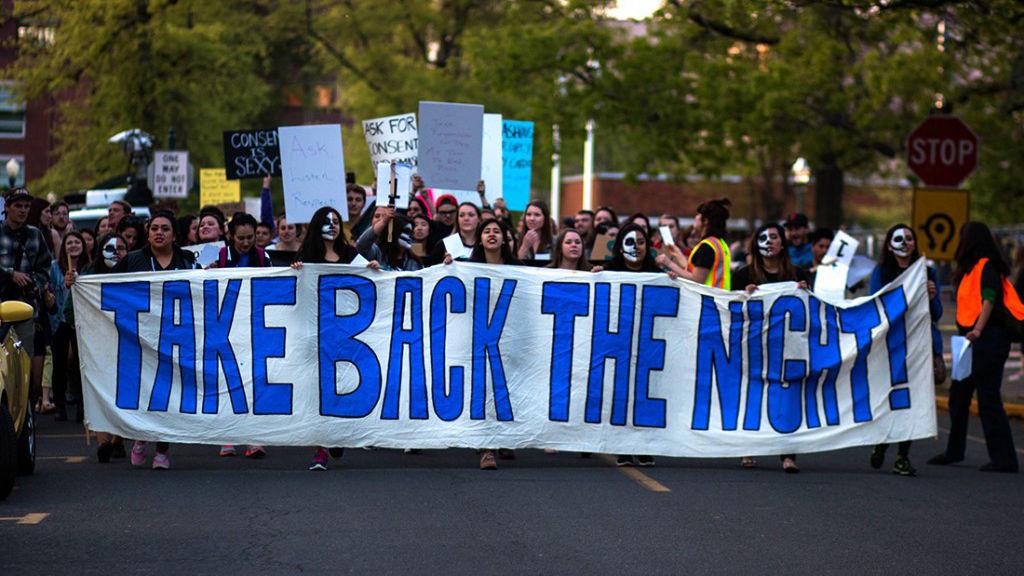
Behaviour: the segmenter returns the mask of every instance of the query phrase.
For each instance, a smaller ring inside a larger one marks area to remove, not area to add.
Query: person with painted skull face
[[[109,233],[101,237],[97,242],[99,248],[97,258],[82,270],[80,276],[113,273],[119,262],[124,259],[128,252],[127,244],[122,236],[115,233]],[[123,438],[103,432],[96,432],[97,440],[97,459],[99,463],[109,463],[111,458],[123,458],[127,457]],[[73,298],[71,298],[66,316],[71,318],[70,323],[74,326],[73,305]]]
[[[917,247],[915,233],[908,225],[901,223],[893,226],[887,231],[881,251],[880,262],[873,271],[869,283],[869,291],[873,294],[877,293],[896,278],[921,257]],[[946,378],[946,367],[942,356],[943,352],[942,337],[938,327],[938,322],[943,314],[943,308],[939,294],[938,272],[932,267],[927,267],[927,285],[931,323],[934,374],[937,384],[944,382]],[[904,476],[916,476],[916,470],[909,461],[909,453],[912,441],[899,442],[897,456],[892,472]],[[880,469],[884,463],[887,444],[879,444],[874,447],[870,459],[871,468]]]
[[[356,243],[356,249],[368,260],[379,262],[382,270],[413,271],[422,269],[423,265],[419,259],[411,250],[414,242],[413,233],[413,223],[409,218],[395,213],[395,208],[387,205],[377,205],[375,209],[370,226],[361,234]],[[390,240],[388,226],[391,222]]]
[[[807,289],[808,276],[805,270],[794,266],[790,260],[786,244],[785,230],[777,223],[769,223],[758,228],[750,241],[750,264],[739,269],[732,275],[732,286],[742,287],[748,294],[753,293],[762,285],[783,282],[797,282],[802,289]],[[799,472],[795,454],[782,454],[780,458],[784,472],[792,474]],[[741,458],[741,466],[748,468],[754,467],[757,463],[751,456]]]
[[[332,207],[324,206],[317,210],[310,220],[305,237],[292,265],[293,269],[301,269],[305,263],[314,264],[326,263],[331,264],[348,264],[359,254],[348,242],[344,232],[340,213]],[[320,446],[315,449],[314,457],[308,468],[311,471],[326,471],[328,467],[328,456],[339,459],[343,456],[344,448],[340,447],[327,448]],[[378,261],[369,261],[367,268],[379,270]]]

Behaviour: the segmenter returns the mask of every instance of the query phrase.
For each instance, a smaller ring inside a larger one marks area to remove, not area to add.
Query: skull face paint
[[[622,252],[625,259],[630,262],[637,262],[639,258],[639,252],[637,244],[637,231],[631,231],[624,237],[622,245]]]
[[[892,252],[897,256],[903,258],[909,257],[913,251],[910,244],[914,242],[913,233],[904,227],[895,232],[890,240],[889,246]]]
[[[339,222],[336,214],[332,212],[328,212],[327,217],[327,222],[322,226],[321,231],[322,238],[329,241],[334,241],[336,237],[335,227],[339,227]]]
[[[757,239],[758,252],[764,257],[769,258],[778,254],[777,246],[779,243],[780,237],[778,233],[775,229],[769,229],[762,232]]]
[[[120,257],[117,250],[117,238],[110,238],[104,245],[102,249],[102,256],[106,265],[111,268],[115,267],[120,260]]]

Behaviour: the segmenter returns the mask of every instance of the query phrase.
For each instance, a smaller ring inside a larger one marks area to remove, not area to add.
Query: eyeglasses
[[[442,216],[452,216],[456,214],[456,210],[440,210],[439,209],[438,214]]]

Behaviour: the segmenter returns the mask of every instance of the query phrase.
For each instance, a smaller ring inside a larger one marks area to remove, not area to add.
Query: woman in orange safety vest
[[[946,451],[932,458],[928,463],[934,465],[946,465],[962,461],[965,456],[967,425],[972,397],[977,390],[979,414],[982,422],[989,460],[980,470],[995,472],[1018,472],[1018,463],[1010,427],[1002,402],[1000,388],[1012,338],[1020,320],[1024,319],[1024,308],[1007,276],[1009,271],[990,229],[981,222],[966,222],[960,232],[960,242],[957,248],[954,282],[957,286],[957,306],[956,321],[959,332],[970,342],[972,358],[972,374],[964,380],[954,380],[949,393],[950,433]]]
[[[693,228],[700,233],[701,240],[691,253],[687,260],[676,245],[664,245],[665,254],[658,256],[657,263],[669,269],[671,275],[725,290],[731,290],[731,254],[726,239],[726,223],[729,217],[730,200],[723,198],[702,203],[698,207]]]

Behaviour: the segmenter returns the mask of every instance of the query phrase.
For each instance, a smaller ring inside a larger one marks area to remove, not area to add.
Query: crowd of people
[[[368,198],[366,188],[351,183],[346,190],[348,222],[336,208],[321,207],[306,224],[289,222],[286,213],[261,221],[243,211],[228,216],[215,206],[204,206],[197,215],[180,215],[156,208],[147,220],[136,217],[130,204],[117,200],[93,229],[77,229],[68,218],[68,204],[61,202],[33,211],[33,199],[24,187],[10,190],[6,198],[6,216],[0,232],[0,279],[3,299],[25,300],[37,307],[36,318],[13,326],[32,362],[32,387],[38,411],[66,421],[73,401],[76,421],[83,422],[82,386],[71,288],[80,275],[198,269],[197,252],[188,247],[217,242],[224,244],[208,268],[290,265],[298,269],[305,263],[350,263],[361,257],[373,269],[411,271],[461,260],[494,265],[526,265],[592,272],[609,271],[658,273],[718,288],[753,293],[768,283],[793,282],[808,289],[833,240],[833,231],[811,227],[807,216],[798,213],[761,225],[747,239],[729,242],[726,225],[731,213],[728,199],[707,200],[695,208],[692,226],[681,228],[678,215],[664,213],[655,222],[640,212],[623,219],[609,206],[580,211],[558,223],[543,200],[531,201],[517,222],[501,198],[489,203],[483,181],[478,186],[479,202],[459,202],[456,197],[429,189],[417,175],[407,210],[382,203],[385,195]],[[991,231],[981,222],[970,222],[963,227],[955,263],[957,328],[973,345],[975,371],[968,379],[953,381],[950,396],[951,433],[946,451],[928,461],[939,466],[964,459],[967,417],[973,395],[977,395],[990,461],[981,470],[1016,472],[1019,467],[999,389],[1011,342],[1019,338],[1024,309],[1010,280],[1011,271]],[[874,293],[921,257],[913,229],[902,222],[889,228],[869,286]],[[929,266],[927,288],[930,300],[933,360],[937,384],[947,378],[938,322],[943,312],[936,272]],[[98,433],[97,459],[103,463],[128,456],[135,467],[148,463],[148,443],[136,440],[128,453],[123,439]],[[909,477],[917,474],[910,462],[910,442],[901,442],[892,472]],[[327,470],[329,457],[342,458],[341,447],[316,447],[309,470]],[[480,449],[480,469],[496,469],[498,458],[515,456],[511,451]],[[169,445],[157,442],[151,465],[156,470],[170,468]],[[647,455],[618,455],[618,466],[654,466],[654,458]],[[52,394],[42,385],[44,359],[52,351]],[[873,468],[883,467],[887,445],[873,448],[868,461]],[[794,453],[779,458],[786,473],[799,472]],[[263,446],[249,445],[243,455],[254,459],[267,456]],[[235,446],[221,446],[220,456],[235,456]],[[757,466],[753,456],[740,460],[743,467]]]

